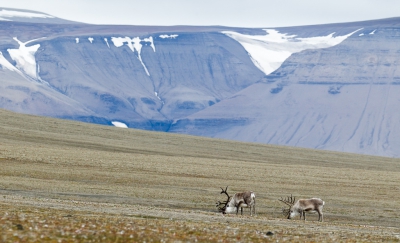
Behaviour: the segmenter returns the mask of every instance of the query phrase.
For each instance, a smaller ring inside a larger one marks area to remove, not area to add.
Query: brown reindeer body
[[[322,210],[325,203],[322,199],[318,198],[304,199],[300,199],[296,201],[295,202],[295,197],[291,196],[286,199],[281,198],[280,201],[284,203],[289,206],[289,210],[284,210],[284,212],[286,212],[288,216],[287,218],[290,219],[298,215],[300,215],[300,219],[303,217],[304,220],[306,220],[306,212],[317,212],[319,216],[318,221],[323,221],[323,215]]]
[[[292,207],[291,205],[290,211],[288,217],[289,220],[299,214],[300,214],[300,219],[303,217],[304,220],[306,220],[305,212],[317,212],[319,216],[318,221],[323,221],[323,215],[322,210],[325,203],[324,201],[318,198],[313,198],[309,199],[299,199]]]
[[[243,215],[243,208],[245,207],[249,207],[250,209],[250,216],[254,212],[255,215],[255,193],[251,191],[244,191],[246,192],[237,193],[232,197],[227,206],[225,210],[225,213],[231,213],[235,211],[237,215],[240,207],[241,210],[241,215]]]
[[[227,196],[227,200],[222,202],[218,201],[215,206],[219,208],[217,209],[224,214],[228,213],[232,213],[236,211],[237,215],[240,207],[241,210],[241,214],[243,215],[243,208],[245,207],[249,207],[250,209],[250,214],[252,217],[254,211],[254,215],[256,214],[255,207],[255,193],[251,191],[247,191],[234,194],[235,195],[231,197],[227,192],[228,187],[225,188],[227,189],[220,188],[222,189],[221,194],[225,194]]]

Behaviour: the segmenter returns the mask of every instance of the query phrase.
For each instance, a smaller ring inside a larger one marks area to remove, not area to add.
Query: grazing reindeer
[[[324,201],[319,198],[303,199],[299,199],[296,203],[295,197],[291,196],[286,199],[282,198],[278,200],[289,206],[289,210],[287,210],[283,209],[284,214],[286,214],[289,216],[286,218],[290,219],[296,216],[296,215],[300,214],[300,219],[301,219],[303,215],[304,220],[306,220],[305,213],[308,212],[317,212],[319,216],[318,221],[323,221],[323,215],[322,210],[325,203]]]
[[[250,214],[252,217],[254,211],[254,215],[256,214],[255,207],[255,193],[251,191],[247,191],[239,193],[234,194],[232,198],[227,192],[228,185],[225,190],[222,188],[221,194],[226,194],[228,198],[227,199],[227,200],[222,202],[218,201],[215,206],[219,208],[217,209],[224,214],[229,213],[233,213],[235,210],[237,215],[240,207],[241,210],[241,215],[243,215],[243,207],[249,207],[250,209]]]

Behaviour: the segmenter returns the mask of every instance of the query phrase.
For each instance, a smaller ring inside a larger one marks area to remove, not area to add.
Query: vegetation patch
[[[173,134],[125,129],[18,114],[0,110],[0,241],[5,242],[208,242],[356,242],[399,241],[400,231],[399,189],[400,173],[400,159],[389,158],[229,141]],[[325,202],[323,222],[318,222],[318,214],[307,214],[307,222],[296,218],[289,220],[282,215],[282,204],[278,199],[292,194],[297,198],[319,197]],[[227,185],[231,194],[248,190],[254,191],[256,196],[256,216],[250,216],[249,209],[245,208],[243,216],[233,214],[221,215],[215,206],[216,202],[226,199],[220,193]]]

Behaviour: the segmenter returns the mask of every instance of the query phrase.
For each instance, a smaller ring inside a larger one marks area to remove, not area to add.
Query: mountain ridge
[[[215,26],[109,26],[74,23],[66,24],[30,23],[14,21],[0,21],[2,26],[0,42],[0,107],[18,112],[76,120],[107,125],[122,124],[132,128],[189,134],[251,142],[256,142],[387,156],[400,157],[400,151],[397,147],[398,119],[395,108],[397,103],[397,84],[400,80],[400,50],[396,44],[399,39],[400,17],[359,22],[274,28],[242,28]]]

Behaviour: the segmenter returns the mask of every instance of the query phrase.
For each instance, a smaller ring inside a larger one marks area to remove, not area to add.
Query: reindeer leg
[[[323,220],[323,214],[321,210],[319,208],[317,211],[319,216],[318,221],[322,222]]]
[[[253,209],[254,217],[256,214],[255,203],[255,199],[252,207]]]
[[[240,207],[241,209],[240,204],[242,203],[240,203],[236,205],[237,209],[236,212],[237,210],[236,215],[238,215],[239,209]]]
[[[236,205],[237,209],[237,213],[236,213],[237,215],[240,207],[241,209],[241,213],[243,216],[243,208],[241,206],[242,202],[240,202]]]

